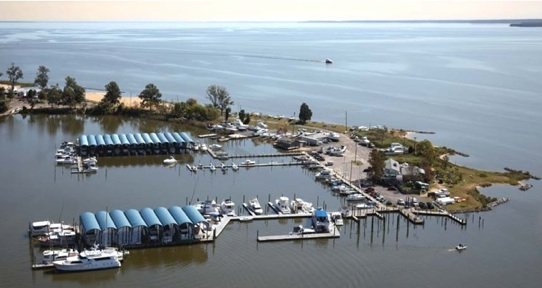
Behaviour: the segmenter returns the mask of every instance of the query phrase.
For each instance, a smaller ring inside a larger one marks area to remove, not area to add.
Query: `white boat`
[[[289,204],[289,198],[285,196],[282,196],[275,200],[275,207],[279,213],[280,212],[282,214],[290,214],[291,212],[291,210]]]
[[[344,225],[344,223],[341,212],[331,212],[330,215],[331,219],[336,226],[340,226]]]
[[[73,230],[62,230],[58,231],[50,232],[37,238],[41,246],[47,247],[58,246],[66,246],[75,244],[76,238],[76,232]]]
[[[249,201],[249,209],[257,215],[259,215],[263,214],[263,210],[257,198],[255,198]]]
[[[314,229],[316,233],[328,233],[331,231],[332,227],[332,223],[331,223],[329,214],[324,210],[320,209],[314,211],[312,218],[312,224]]]
[[[359,193],[355,193],[351,194],[346,197],[346,201],[350,201],[353,202],[358,201],[362,201],[366,199],[367,198],[363,195]]]
[[[221,163],[220,165],[221,167],[221,169],[224,173],[227,169],[227,168],[224,163]]]
[[[202,143],[200,146],[200,151],[205,152],[209,149],[208,148],[206,144]]]
[[[29,229],[30,236],[38,236],[47,234],[49,232],[49,228],[51,223],[50,221],[36,221],[31,223],[30,222]]]
[[[218,144],[211,144],[210,146],[209,144],[209,149],[214,150],[214,151],[222,149],[222,146]]]
[[[257,163],[255,161],[248,159],[244,161],[243,164],[245,166],[253,166]]]
[[[52,223],[49,221],[36,221],[29,224],[29,232],[32,237],[34,236],[47,235],[52,232],[55,233],[55,232],[59,232],[65,230],[71,231],[75,231],[74,227],[71,225],[69,225],[61,223]]]
[[[213,172],[217,169],[216,168],[213,163],[210,163],[209,169],[211,169],[209,170]]]
[[[98,161],[96,157],[88,157],[90,158],[86,158],[82,160],[82,163],[88,165],[96,165]]]
[[[327,138],[332,141],[337,142],[340,140],[340,134],[333,132],[332,132],[327,135]]]
[[[227,199],[223,201],[220,206],[221,213],[224,215],[231,216],[236,216],[235,213],[235,204],[231,199]]]
[[[328,58],[327,58],[324,60],[325,64],[333,64],[333,60],[332,60]]]
[[[203,204],[202,213],[203,215],[218,216],[220,215],[220,210],[218,206],[214,200],[206,200]]]
[[[82,252],[77,256],[69,257],[67,259],[53,262],[54,267],[59,271],[67,272],[84,271],[118,268],[121,267],[121,263],[119,259],[119,251],[112,249],[106,249],[104,250],[86,250]]]
[[[195,151],[199,151],[200,149],[200,145],[199,144],[195,144],[193,147],[194,152]]]
[[[178,161],[172,156],[171,156],[168,158],[163,160],[163,164],[168,165],[176,164]]]
[[[239,169],[238,165],[233,162],[232,161],[232,165],[231,166],[233,171],[238,171]]]
[[[461,244],[459,244],[454,248],[458,251],[462,251],[468,248],[467,247],[467,246],[460,243]]]
[[[250,216],[241,216],[240,218],[239,216],[239,221],[242,222],[249,222],[253,220],[254,218]]]
[[[59,164],[76,164],[77,162],[77,160],[73,157],[69,155],[63,155],[61,156],[56,158],[56,163]]]
[[[58,261],[67,259],[69,257],[78,256],[79,254],[78,250],[72,249],[59,249],[57,250],[44,250],[42,253],[42,259],[41,264],[47,265],[51,265],[54,261]]]
[[[331,179],[332,175],[332,174],[331,170],[325,169],[320,172],[318,172],[315,176],[316,179],[319,180]]]
[[[309,213],[313,212],[314,208],[313,209],[313,204],[309,202],[307,202],[300,198],[296,198],[291,201],[290,206],[292,214],[293,213]]]

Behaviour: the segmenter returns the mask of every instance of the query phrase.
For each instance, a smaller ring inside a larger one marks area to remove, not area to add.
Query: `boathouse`
[[[130,209],[124,212],[126,217],[129,221],[131,225],[131,231],[129,240],[129,244],[134,245],[138,245],[143,243],[143,237],[145,236],[147,225],[144,220],[136,209]]]
[[[92,245],[95,243],[106,246],[114,245],[135,247],[145,245],[164,245],[187,242],[198,238],[201,232],[208,228],[208,222],[194,206],[187,206],[182,208],[175,206],[168,209],[161,207],[154,209],[148,208],[144,208],[139,211],[135,209],[129,209],[124,212],[118,209],[110,212],[100,211],[95,213],[89,212],[85,212],[80,215],[81,237],[86,245]]]
[[[79,153],[83,156],[93,156],[97,155],[102,156],[133,155],[162,154],[170,154],[179,153],[188,148],[191,148],[195,143],[187,133],[183,132],[162,132],[156,133],[140,133],[84,135],[79,136],[78,141]]]

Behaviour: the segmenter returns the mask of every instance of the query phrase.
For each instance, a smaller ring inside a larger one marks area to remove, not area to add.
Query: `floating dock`
[[[340,237],[340,233],[337,227],[333,224],[333,231],[326,233],[295,233],[283,235],[257,236],[257,242],[268,242],[281,241],[302,240],[321,239],[338,238]]]

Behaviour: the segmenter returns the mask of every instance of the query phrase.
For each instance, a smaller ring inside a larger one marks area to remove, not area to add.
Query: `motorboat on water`
[[[275,200],[275,207],[280,214],[290,214],[291,212],[291,211],[289,203],[289,198],[285,196],[282,196]]]
[[[304,201],[304,200],[300,198],[296,198],[292,200],[290,204],[291,212],[294,213],[310,213],[314,210],[313,205],[312,203]]]
[[[209,170],[213,172],[216,171],[216,168],[213,163],[210,163],[209,169],[211,169]]]
[[[86,158],[82,160],[82,163],[87,165],[96,165],[98,162],[97,158],[94,156],[92,157]]]
[[[220,166],[221,169],[224,173],[227,169],[227,166],[223,163],[221,163]]]
[[[318,209],[314,211],[312,218],[312,224],[314,229],[316,233],[329,233],[331,230],[332,223],[331,223],[329,214],[324,210],[320,209]]]
[[[354,202],[358,201],[362,201],[366,199],[367,198],[363,195],[359,193],[354,193],[352,194],[351,194],[346,197],[346,201]]]
[[[329,58],[326,58],[324,61],[325,64],[333,64],[333,60]]]
[[[240,218],[239,216],[239,221],[242,222],[249,222],[253,220],[255,218],[251,216],[241,216]]]
[[[454,248],[458,251],[462,251],[467,249],[467,246],[460,243],[461,244],[459,244]]]
[[[249,201],[249,209],[257,215],[259,215],[263,214],[263,210],[257,198],[255,198]]]
[[[76,241],[76,232],[73,230],[63,230],[59,231],[50,232],[44,235],[38,237],[37,239],[41,246],[46,247],[54,247],[74,245]]]
[[[203,204],[202,208],[202,212],[201,212],[203,215],[218,216],[220,215],[220,209],[216,202],[213,200],[206,200]]]
[[[231,166],[233,171],[238,171],[239,169],[238,165],[235,163],[233,161]]]
[[[42,259],[41,264],[45,265],[49,265],[53,264],[53,261],[59,261],[67,259],[69,257],[78,256],[79,254],[78,250],[72,249],[59,249],[55,250],[44,250],[42,253]]]
[[[255,161],[248,159],[244,161],[243,164],[243,165],[248,167],[249,166],[253,166],[257,163]]]
[[[85,250],[76,256],[66,258],[65,260],[53,261],[54,268],[59,271],[66,272],[85,271],[106,269],[117,268],[121,267],[121,263],[119,257],[119,252],[115,249],[93,249],[91,250]]]
[[[331,212],[330,215],[332,221],[336,226],[340,226],[344,225],[344,223],[341,212]]]
[[[168,165],[176,164],[178,161],[172,156],[170,156],[170,157],[164,160],[163,159],[163,164]]]
[[[48,233],[53,232],[59,232],[64,230],[75,231],[75,228],[71,225],[69,225],[61,223],[53,223],[49,221],[45,220],[46,221],[39,221],[31,222],[29,225],[29,232],[32,237],[44,235],[48,235]]]
[[[231,199],[227,199],[223,201],[220,206],[221,213],[224,215],[231,216],[236,216],[235,211],[235,204]]]
[[[77,162],[76,158],[73,157],[69,155],[60,155],[62,156],[57,156],[55,161],[56,161],[57,164],[76,164]]]
[[[210,146],[209,144],[209,149],[213,150],[216,151],[214,150],[218,150],[222,149],[222,146],[218,144],[211,144]]]
[[[205,152],[208,150],[208,146],[206,144],[202,143],[200,146],[200,151]]]

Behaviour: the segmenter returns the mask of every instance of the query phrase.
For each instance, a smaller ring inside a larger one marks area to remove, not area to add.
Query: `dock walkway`
[[[260,242],[285,241],[296,240],[302,240],[319,239],[336,238],[340,238],[340,233],[337,227],[333,225],[333,231],[326,233],[294,233],[283,235],[258,236],[256,241]]]

